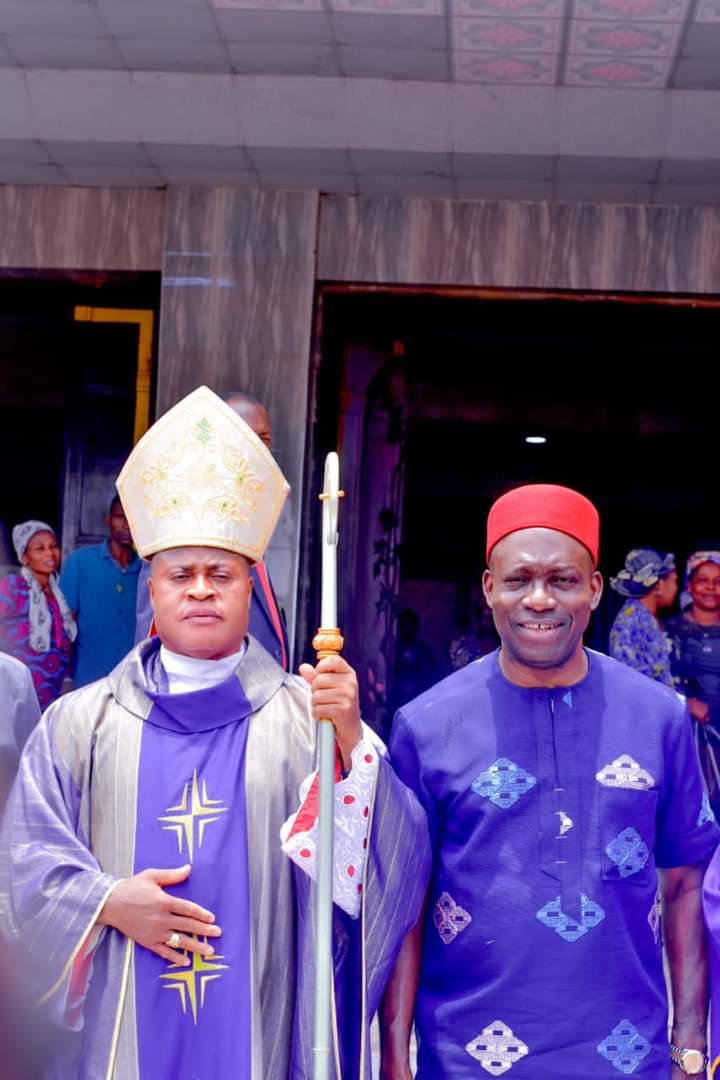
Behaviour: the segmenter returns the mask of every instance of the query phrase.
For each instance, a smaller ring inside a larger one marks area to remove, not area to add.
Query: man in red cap
[[[414,1018],[419,1042],[418,1080],[452,1080],[509,1073],[534,1080],[585,1080],[625,1075],[665,1080],[705,1074],[707,974],[700,896],[703,869],[720,835],[704,795],[683,698],[616,661],[583,648],[583,635],[603,590],[598,570],[599,520],[595,506],[577,492],[553,485],[529,485],[504,494],[490,510],[484,590],[502,643],[498,651],[455,673],[397,712],[390,752],[397,773],[421,800],[429,819],[435,861],[425,915],[405,940],[382,1010],[383,1080],[409,1080],[408,1040]],[[669,1045],[660,917],[672,984],[674,1015]]]

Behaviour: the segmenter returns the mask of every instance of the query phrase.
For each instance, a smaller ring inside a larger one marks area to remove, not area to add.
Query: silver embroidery
[[[501,1021],[496,1021],[489,1025],[465,1047],[468,1054],[480,1063],[484,1070],[494,1076],[500,1076],[510,1070],[515,1063],[528,1054],[528,1046],[514,1035],[513,1031]]]
[[[661,922],[661,912],[662,914],[661,902],[659,894],[656,895],[648,915],[647,920],[655,942],[657,944],[660,938]]]
[[[442,941],[446,945],[453,941],[472,921],[472,917],[467,911],[457,904],[447,892],[443,892],[435,906],[433,914],[433,920]]]
[[[604,766],[596,775],[596,779],[604,786],[609,787],[639,790],[647,790],[655,787],[655,781],[651,774],[640,766],[630,755],[623,754],[609,764]]]
[[[697,823],[699,827],[710,821],[714,821],[714,816],[707,794],[703,793],[701,805]]]

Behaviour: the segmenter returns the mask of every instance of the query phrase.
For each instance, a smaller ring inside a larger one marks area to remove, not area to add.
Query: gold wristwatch
[[[700,1050],[679,1047],[670,1043],[670,1054],[672,1062],[680,1068],[686,1075],[703,1075],[708,1065],[708,1057]]]

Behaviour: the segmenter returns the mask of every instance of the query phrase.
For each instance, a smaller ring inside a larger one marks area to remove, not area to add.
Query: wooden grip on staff
[[[330,656],[339,655],[342,651],[344,644],[344,639],[339,628],[319,628],[312,642],[312,646],[316,653],[318,661]]]

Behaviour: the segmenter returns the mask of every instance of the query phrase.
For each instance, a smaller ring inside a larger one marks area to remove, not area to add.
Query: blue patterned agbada
[[[589,652],[589,674],[572,688],[523,689],[504,679],[495,652],[452,675],[396,714],[391,749],[394,767],[423,803],[430,821],[434,859],[416,1011],[419,1046],[419,1080],[456,1080],[510,1074],[513,1080],[589,1080],[627,1075],[668,1080],[671,1072],[667,1034],[667,1006],[662,964],[656,868],[698,863],[710,856],[720,835],[704,798],[687,712],[676,694],[602,655]]]

